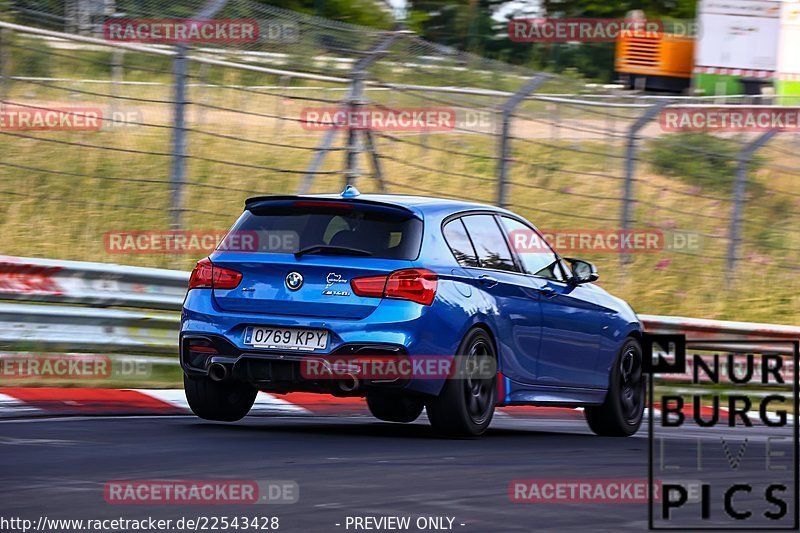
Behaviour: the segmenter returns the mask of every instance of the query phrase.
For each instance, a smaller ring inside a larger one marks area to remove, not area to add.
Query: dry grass
[[[140,112],[143,123],[154,124],[100,132],[19,132],[59,143],[8,135],[0,136],[0,232],[5,254],[189,269],[199,257],[156,254],[122,255],[107,252],[103,237],[108,231],[169,230],[170,158],[153,153],[170,153],[171,130],[161,127],[171,120],[170,105],[126,100],[117,105]],[[624,266],[615,254],[583,254],[599,266],[602,286],[630,302],[638,312],[797,324],[800,313],[797,264],[800,248],[800,196],[773,191],[797,191],[797,174],[765,169],[754,178],[764,187],[748,200],[741,257],[734,279],[726,279],[724,264],[731,207],[730,194],[656,175],[645,161],[638,163],[635,216],[638,228],[656,227],[704,234],[702,250],[683,252],[672,250],[634,254],[631,263]],[[269,142],[314,148],[322,133],[305,131],[295,122],[277,120],[266,115],[297,117],[306,102],[232,89],[195,89],[189,98],[206,106],[190,105],[189,127],[220,135],[250,139],[246,142],[190,131],[183,227],[192,230],[224,230],[236,219],[248,195],[294,193],[314,152],[265,145]],[[520,127],[529,140],[515,142],[510,192],[512,208],[545,229],[602,230],[619,228],[622,189],[622,144],[600,138],[555,138],[542,122],[532,119]],[[469,198],[492,203],[496,197],[495,137],[453,132],[445,134],[401,137],[428,147],[379,140],[389,192],[426,194]],[[12,86],[11,100],[31,104],[111,105],[107,98],[21,83]],[[313,192],[339,192],[342,187],[343,153],[334,151],[326,160],[322,170],[336,173],[315,178]],[[169,87],[125,86],[123,97],[169,101]],[[797,168],[796,146],[781,140],[773,142],[783,151],[764,152],[771,163]],[[383,102],[393,105],[412,103],[408,96],[385,94]],[[377,190],[375,180],[363,177],[358,184],[363,192]],[[91,91],[107,95],[109,87],[95,84]],[[234,113],[214,108],[234,108],[247,113]],[[238,82],[233,73],[224,82]]]

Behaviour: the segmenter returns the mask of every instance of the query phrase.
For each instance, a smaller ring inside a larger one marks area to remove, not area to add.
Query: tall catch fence
[[[207,251],[190,248],[180,253],[156,249],[164,240],[144,237],[179,231],[201,235],[225,233],[249,195],[338,192],[349,182],[363,191],[443,196],[502,205],[531,219],[566,256],[589,259],[598,265],[602,283],[646,312],[785,323],[798,318],[800,238],[800,138],[796,132],[693,133],[668,131],[662,126],[663,111],[679,107],[731,109],[758,106],[772,110],[790,102],[770,97],[657,97],[592,87],[568,76],[540,73],[442,47],[402,30],[378,30],[324,20],[243,0],[183,2],[101,2],[87,11],[85,2],[11,1],[0,28],[0,98],[5,112],[59,110],[62,117],[97,109],[103,117],[100,128],[0,128],[0,224],[4,254],[187,269]],[[257,22],[259,38],[234,42],[146,43],[110,39],[106,29],[115,21],[190,18]],[[337,109],[352,111],[438,111],[450,118],[446,127],[336,127],[308,119]],[[649,242],[624,254],[609,248],[609,235],[640,234]],[[140,238],[132,250],[119,245],[122,236]]]

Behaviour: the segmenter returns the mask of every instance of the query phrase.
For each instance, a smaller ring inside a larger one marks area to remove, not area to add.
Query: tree
[[[642,10],[648,18],[695,18],[697,0],[543,0],[544,12],[549,16],[614,18],[623,17],[630,11],[635,10]]]
[[[281,8],[318,16],[342,22],[382,29],[389,29],[394,25],[393,17],[385,7],[385,3],[380,0],[258,0],[259,2]]]
[[[505,2],[501,0],[468,0],[461,2],[454,2],[450,0],[410,0],[409,20],[407,22],[410,29],[417,32],[424,38],[434,42],[477,53],[482,53],[492,50],[491,42],[504,31],[501,22],[494,20],[492,16],[496,9]]]

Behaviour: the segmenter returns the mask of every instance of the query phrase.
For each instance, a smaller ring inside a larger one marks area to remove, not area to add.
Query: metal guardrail
[[[99,307],[126,307],[157,310],[180,310],[185,294],[189,276],[187,272],[99,263],[53,260],[32,258],[0,256],[0,300],[13,300],[81,304]]]
[[[90,353],[117,353],[122,352],[148,354],[177,354],[179,316],[175,314],[158,314],[112,309],[73,307],[56,305],[39,305],[8,303],[0,303],[0,346],[8,345],[12,348],[49,352],[63,350],[71,350]]]
[[[785,341],[800,341],[800,327],[794,326],[732,321],[727,321],[642,314],[638,315],[644,326],[645,330],[651,333],[668,334],[685,334],[688,340],[703,341],[702,347],[712,350],[765,351],[787,355],[791,355],[794,351]],[[751,343],[726,344],[726,341],[754,341]],[[689,342],[688,346],[697,348],[702,345]]]
[[[125,266],[110,264],[0,256],[0,301],[0,326],[0,348],[11,350],[66,350],[93,353],[127,353],[176,355],[179,317],[176,313],[152,312],[147,310],[174,311],[181,309],[189,273],[180,271]],[[791,347],[780,342],[800,340],[800,327],[792,326],[651,315],[639,315],[648,333],[685,334],[688,339],[714,341],[702,347],[720,350],[733,349],[726,341],[754,341],[736,345],[735,349],[748,351],[767,350],[775,353],[792,354]],[[41,306],[42,302],[57,304]]]

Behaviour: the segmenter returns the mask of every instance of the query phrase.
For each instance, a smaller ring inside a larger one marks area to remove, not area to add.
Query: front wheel
[[[209,420],[230,422],[239,420],[245,416],[253,406],[258,390],[247,383],[232,380],[224,381],[214,381],[206,377],[190,377],[184,374],[184,386],[186,398],[191,409],[198,417]]]
[[[467,335],[460,345],[455,360],[455,374],[447,379],[439,396],[429,401],[426,406],[429,420],[436,431],[444,435],[458,437],[483,435],[492,419],[496,402],[496,378],[497,358],[493,342],[487,333],[481,329],[473,329]]]
[[[642,369],[642,352],[640,344],[636,339],[629,338],[623,346],[612,367],[609,382],[609,388],[605,401],[601,406],[585,408],[584,413],[590,428],[595,433],[602,436],[620,436],[627,437],[637,432],[642,422],[645,396],[645,390]]]

